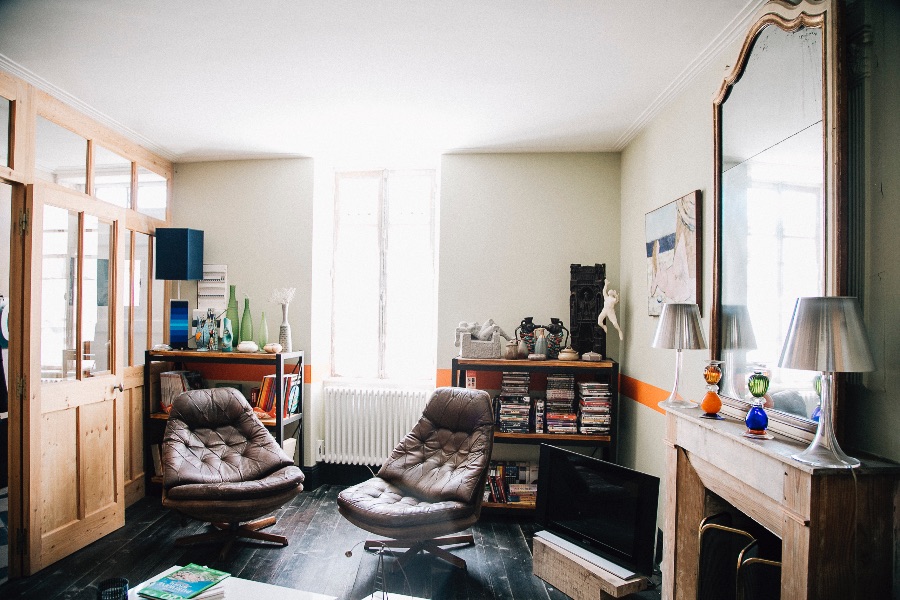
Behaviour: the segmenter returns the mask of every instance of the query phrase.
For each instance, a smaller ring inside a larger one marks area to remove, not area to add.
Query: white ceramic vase
[[[288,319],[288,304],[284,303],[282,306],[283,319],[279,329],[279,340],[284,352],[292,352],[292,347],[291,328]]]

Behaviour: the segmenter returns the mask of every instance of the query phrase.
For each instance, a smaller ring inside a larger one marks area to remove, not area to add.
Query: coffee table
[[[336,600],[336,597],[315,593],[232,577],[228,577],[217,585],[223,587],[226,591],[225,600],[257,600],[265,598],[272,600]],[[129,590],[128,600],[147,600],[138,596],[139,589],[162,576],[180,568],[180,566],[176,565],[154,576]]]

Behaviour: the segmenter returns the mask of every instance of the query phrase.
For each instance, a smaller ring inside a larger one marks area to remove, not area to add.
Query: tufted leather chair
[[[302,491],[303,473],[283,451],[255,415],[247,400],[234,388],[194,389],[181,394],[174,400],[165,432],[162,454],[163,470],[163,505],[189,517],[213,523],[216,531],[180,538],[175,544],[182,545],[226,541],[219,557],[223,560],[237,537],[288,544],[286,537],[257,531],[276,522],[275,517],[255,520],[275,510],[292,499]]]
[[[408,548],[398,559],[401,565],[421,551],[427,551],[461,568],[466,569],[466,562],[440,546],[473,543],[473,535],[441,537],[467,529],[479,519],[493,441],[493,417],[489,393],[480,390],[456,388],[439,388],[433,393],[417,425],[395,448],[374,478],[342,491],[338,497],[339,512],[351,523],[374,534],[389,537],[393,540],[370,540],[365,543],[366,548]]]

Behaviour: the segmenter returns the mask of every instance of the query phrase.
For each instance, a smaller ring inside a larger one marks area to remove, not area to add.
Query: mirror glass
[[[825,245],[826,201],[824,192],[823,65],[822,29],[805,27],[789,32],[771,24],[761,29],[752,47],[743,72],[722,103],[720,117],[721,152],[720,261],[721,283],[719,329],[720,357],[726,361],[721,394],[748,401],[747,378],[756,366],[763,366],[771,373],[767,407],[811,420],[818,403],[814,372],[781,369],[777,366],[797,297],[825,295]]]

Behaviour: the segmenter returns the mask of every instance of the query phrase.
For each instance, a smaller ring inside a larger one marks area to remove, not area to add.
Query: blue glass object
[[[753,405],[748,412],[745,421],[749,431],[758,435],[764,434],[767,428],[768,422],[768,418],[764,408],[760,405]]]
[[[817,405],[812,412],[811,419],[813,421],[817,423],[819,422],[821,415],[821,405]]]

